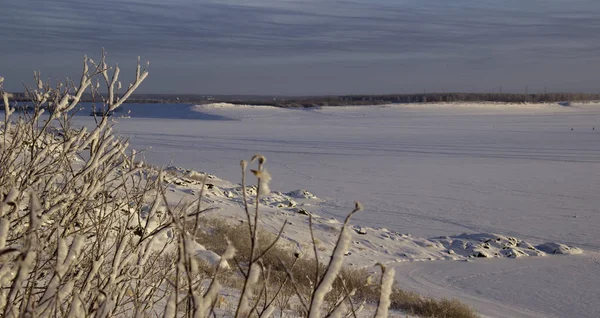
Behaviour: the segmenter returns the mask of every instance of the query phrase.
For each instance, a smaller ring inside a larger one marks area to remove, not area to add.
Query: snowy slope
[[[118,119],[117,130],[130,138],[134,149],[152,148],[144,152],[148,162],[158,164],[175,165],[214,174],[235,184],[239,178],[239,161],[259,152],[267,156],[269,169],[274,177],[271,187],[283,193],[298,189],[308,189],[318,197],[307,209],[327,220],[344,217],[356,199],[365,205],[366,211],[356,216],[353,224],[366,230],[367,236],[357,235],[366,248],[355,247],[361,256],[348,261],[357,264],[376,261],[398,262],[398,279],[402,286],[435,296],[457,297],[475,306],[481,313],[491,316],[559,316],[598,317],[600,306],[593,298],[600,293],[600,266],[597,261],[600,248],[598,188],[600,181],[600,106],[593,104],[566,106],[554,105],[526,105],[436,104],[423,107],[416,105],[328,108],[305,110],[214,105],[196,107],[163,105],[165,113],[181,112],[182,116],[143,115],[143,106],[132,110],[130,119]],[[582,249],[583,255],[549,255],[512,259],[502,253],[510,237],[523,246],[522,253],[536,255],[551,253],[557,248],[540,245],[548,241]],[[479,251],[493,251],[487,260],[467,258]],[[486,240],[494,244],[499,237],[499,244],[485,248]],[[183,119],[188,111],[195,119]],[[90,117],[80,117],[81,122],[89,121]]]

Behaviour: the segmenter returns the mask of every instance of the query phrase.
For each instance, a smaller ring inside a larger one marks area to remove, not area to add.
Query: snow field
[[[600,117],[598,104],[575,104],[570,107],[544,104],[519,106],[454,105],[397,105],[365,107],[330,107],[306,110],[208,105],[188,109],[200,114],[230,119],[207,121],[134,117],[116,126],[120,132],[131,137],[133,148],[150,148],[144,154],[149,162],[166,165],[172,163],[194,170],[207,171],[226,180],[238,180],[238,160],[258,152],[267,156],[269,169],[273,175],[272,188],[277,191],[262,202],[266,210],[264,226],[274,228],[287,218],[292,223],[285,235],[301,249],[306,242],[306,212],[318,216],[316,224],[323,245],[331,244],[338,221],[349,211],[353,200],[361,200],[367,209],[354,217],[355,231],[347,263],[364,267],[377,261],[397,265],[397,279],[403,287],[438,297],[456,297],[476,307],[479,312],[489,316],[563,316],[575,313],[581,317],[596,317],[600,308],[585,295],[597,295],[600,269],[597,265],[600,237],[596,229],[600,217],[597,212],[600,201],[596,195],[599,183],[600,145],[595,127]],[[208,198],[235,216],[239,205],[235,183],[215,187]],[[318,197],[299,199],[288,194],[296,189],[307,189]],[[460,283],[449,277],[438,275],[429,268],[458,273]],[[572,284],[564,280],[573,273],[587,277]],[[552,291],[539,298],[534,290]],[[181,188],[173,193],[185,193],[191,189]],[[503,285],[494,279],[501,272]],[[416,279],[416,271],[425,277]]]

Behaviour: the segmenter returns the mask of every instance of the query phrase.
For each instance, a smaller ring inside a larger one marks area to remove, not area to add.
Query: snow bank
[[[192,110],[198,111],[202,111],[208,109],[212,109],[216,108],[223,109],[227,109],[236,108],[234,109],[249,108],[253,109],[260,108],[262,109],[267,108],[276,108],[276,107],[264,105],[246,105],[242,104],[222,103],[209,103],[211,104],[206,104],[196,105],[192,106]]]
[[[356,224],[352,228],[354,233],[350,250],[346,255],[348,263],[358,266],[371,266],[377,263],[387,264],[410,261],[466,260],[476,258],[511,258],[544,256],[556,254],[583,254],[581,249],[559,243],[549,243],[537,244],[511,236],[489,233],[465,233],[453,236],[444,236],[431,238],[417,237],[408,234],[391,231],[385,228],[374,228]],[[288,222],[285,238],[306,252],[312,251],[308,227],[308,215],[313,216],[313,230],[322,250],[330,250],[335,244],[342,223],[335,219],[321,217],[318,212],[327,204],[327,200],[319,198],[307,190],[299,189],[285,193],[274,191],[260,199],[263,227],[273,231],[277,231],[284,222]],[[240,219],[243,202],[243,193],[241,185],[232,183],[211,175],[204,192],[206,198],[213,206],[226,207],[219,211],[219,216]],[[166,179],[174,185],[172,195],[181,195],[173,198],[174,201],[184,199],[191,194],[199,193],[200,184],[189,179],[190,175],[200,176],[201,173],[180,168],[166,168],[172,174]],[[246,191],[250,205],[254,203],[257,188],[253,185],[248,185]],[[208,257],[209,263],[214,263],[217,259],[210,261],[210,255],[195,253],[201,257]]]
[[[584,252],[580,249],[575,247],[570,247],[566,245],[558,243],[545,243],[538,246],[537,247],[539,250],[549,254],[559,254],[572,255],[581,254]]]
[[[509,236],[505,236],[497,234],[487,234],[483,233],[473,234],[465,234],[467,233],[452,237],[443,237],[436,239],[432,239],[433,242],[439,242],[449,253],[453,253],[461,255],[465,257],[505,257],[514,258],[526,256],[544,256],[547,254],[579,254],[583,252],[580,249],[557,243],[546,243],[538,245],[534,245],[528,242]]]

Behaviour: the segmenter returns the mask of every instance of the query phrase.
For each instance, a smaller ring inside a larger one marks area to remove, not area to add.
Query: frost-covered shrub
[[[11,105],[0,81],[0,93],[3,97],[5,119],[0,126],[0,316],[5,317],[145,317],[150,316],[177,317],[181,316],[206,317],[217,312],[238,317],[270,317],[278,308],[281,317],[285,309],[296,305],[302,309],[297,312],[310,317],[333,316],[352,314],[356,309],[350,298],[356,291],[352,284],[335,287],[342,270],[343,256],[347,251],[351,233],[346,227],[351,215],[361,209],[360,204],[347,218],[329,262],[319,269],[308,290],[300,291],[292,272],[294,264],[280,263],[285,274],[279,281],[271,280],[270,271],[263,260],[279,239],[285,227],[267,243],[259,242],[258,227],[260,217],[258,197],[268,193],[270,176],[265,167],[265,158],[257,154],[250,163],[242,161],[242,179],[247,232],[250,243],[235,260],[236,250],[230,243],[219,256],[198,257],[198,251],[206,251],[197,241],[197,233],[202,224],[200,214],[205,211],[201,192],[193,203],[175,205],[169,204],[166,193],[167,174],[137,160],[135,151],[129,151],[127,141],[112,133],[110,117],[149,75],[138,61],[133,82],[123,89],[119,80],[120,68],[107,65],[104,53],[97,63],[88,58],[84,59],[82,75],[78,82],[68,81],[54,85],[35,73],[35,86],[25,89],[31,103],[20,108],[24,112],[14,113],[20,106]],[[95,126],[88,128],[75,126],[72,117],[84,96],[91,96],[97,106],[93,111]],[[393,271],[387,271],[377,285],[383,291],[377,301],[377,317],[387,315]],[[222,274],[236,275],[235,267],[241,281],[234,289],[230,308],[223,309]],[[256,165],[252,172],[257,179],[256,197],[251,206],[246,189],[246,172],[249,164]],[[284,286],[289,286],[293,292],[283,303],[276,301]],[[340,292],[332,298],[331,290]]]
[[[178,239],[177,216],[166,209],[162,199],[159,172],[148,170],[135,163],[135,153],[127,150],[127,142],[112,134],[109,114],[118,108],[138,87],[149,74],[138,63],[134,81],[123,91],[119,79],[120,69],[108,67],[104,54],[98,64],[85,57],[81,79],[77,83],[70,81],[54,85],[43,81],[39,73],[35,73],[35,87],[25,89],[31,103],[21,108],[23,112],[15,113],[16,105],[10,105],[7,94],[2,91],[5,118],[0,131],[0,308],[4,317],[29,315],[34,317],[55,316],[112,316],[124,312],[137,313],[164,310],[165,303],[160,301],[171,294],[165,286],[173,267],[168,255],[178,253],[171,242]],[[92,94],[103,110],[96,118],[96,125],[90,129],[74,127],[71,118],[84,94]],[[108,92],[100,95],[101,82]],[[156,266],[166,262],[168,266]]]

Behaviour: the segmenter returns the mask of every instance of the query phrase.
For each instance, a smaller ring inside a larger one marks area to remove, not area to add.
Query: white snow
[[[202,111],[206,109],[223,108],[231,109],[250,108],[256,109],[258,108],[262,109],[269,108],[275,108],[271,106],[252,105],[236,104],[226,103],[220,102],[222,103],[214,103],[199,105],[194,105],[191,110],[198,111]]]
[[[208,264],[213,266],[220,265],[220,268],[225,269],[229,269],[230,267],[227,261],[221,262],[221,257],[217,254],[211,250],[207,250],[204,246],[194,241],[190,240],[187,242],[193,246],[188,247],[191,253],[190,254],[194,255],[200,259]]]
[[[555,104],[510,105],[465,103],[458,104],[393,105],[361,107],[326,107],[318,109],[283,109],[265,106],[206,105],[197,107],[174,105],[153,106],[151,115],[144,114],[143,104],[132,108],[131,119],[118,119],[117,130],[129,138],[134,149],[145,149],[146,162],[159,165],[175,165],[187,168],[178,170],[182,180],[172,186],[172,196],[184,197],[198,192],[199,182],[188,182],[185,177],[198,180],[200,174],[185,169],[209,172],[213,177],[206,182],[214,185],[206,194],[209,203],[222,209],[217,214],[233,218],[240,217],[239,161],[260,152],[268,158],[267,167],[274,178],[269,186],[275,191],[261,199],[264,207],[263,226],[276,231],[285,219],[291,222],[284,236],[307,253],[307,214],[314,214],[319,243],[326,249],[332,246],[340,226],[339,220],[352,210],[354,200],[362,201],[366,209],[353,218],[353,239],[345,263],[360,266],[373,265],[377,262],[396,265],[396,278],[401,287],[437,297],[458,298],[472,305],[483,315],[494,317],[597,317],[600,312],[597,296],[600,292],[600,212],[600,198],[597,194],[600,184],[600,105],[591,103],[566,106]],[[184,119],[187,111],[194,120]],[[91,118],[79,117],[83,123]]]

